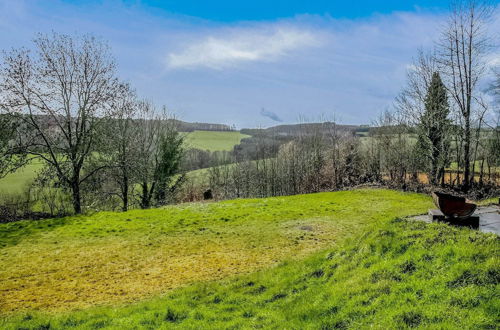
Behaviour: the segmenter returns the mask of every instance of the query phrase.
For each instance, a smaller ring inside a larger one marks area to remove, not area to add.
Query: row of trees
[[[367,184],[379,184],[388,185],[395,188],[419,191],[428,187],[428,183],[453,188],[461,187],[461,179],[456,170],[449,170],[450,164],[443,154],[449,155],[451,143],[447,142],[440,133],[432,132],[434,125],[430,125],[431,133],[423,132],[426,122],[420,126],[411,128],[401,124],[402,120],[397,113],[388,112],[382,115],[378,122],[380,126],[371,130],[369,137],[360,137],[347,132],[334,132],[330,135],[320,134],[306,134],[282,145],[277,154],[266,144],[256,146],[256,153],[260,154],[262,158],[240,161],[233,155],[222,160],[220,165],[212,167],[207,171],[207,180],[199,182],[200,186],[186,185],[186,200],[200,199],[205,189],[210,189],[216,199],[277,196],[336,190]],[[475,176],[474,194],[481,196],[498,193],[500,159],[499,154],[500,136],[497,130],[485,130],[477,154],[488,165],[473,172]],[[433,152],[433,147],[422,141],[424,134],[428,134],[439,152]],[[442,120],[453,134],[460,134],[460,129]],[[430,161],[433,156],[436,162]]]
[[[365,160],[360,153],[360,140],[348,134],[336,134],[332,133],[330,137],[320,134],[308,134],[297,138],[281,146],[277,154],[270,148],[265,145],[257,146],[260,154],[265,156],[255,160],[249,160],[221,165],[210,168],[208,172],[208,185],[212,190],[215,198],[224,199],[228,198],[259,197],[289,195],[316,192],[330,190],[336,190],[366,182],[370,179],[364,175]]]
[[[167,202],[171,192],[183,176],[176,176],[182,153],[182,138],[165,112],[159,114],[149,102],[139,100],[130,86],[117,78],[114,60],[106,43],[92,36],[72,37],[54,33],[50,35],[39,35],[34,41],[34,50],[16,49],[5,53],[0,71],[1,150],[3,155],[0,164],[1,176],[11,172],[35,159],[43,161],[45,167],[37,181],[43,186],[42,191],[52,187],[63,194],[69,193],[74,213],[82,213],[82,206],[91,206],[98,201],[120,199],[123,211],[128,209],[133,192],[139,190],[138,196],[140,206],[145,208]]]

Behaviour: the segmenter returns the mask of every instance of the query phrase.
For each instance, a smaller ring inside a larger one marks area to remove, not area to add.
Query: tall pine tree
[[[425,100],[425,110],[420,119],[420,123],[418,129],[418,148],[425,161],[429,179],[432,184],[437,184],[443,179],[445,167],[449,160],[450,139],[449,141],[450,120],[448,118],[450,109],[446,90],[440,76],[437,72],[433,74],[431,82],[428,88]]]

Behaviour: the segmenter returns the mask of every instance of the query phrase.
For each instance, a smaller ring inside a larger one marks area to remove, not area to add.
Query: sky
[[[384,110],[391,107],[405,80],[405,76],[419,48],[431,48],[437,39],[448,10],[448,1],[441,0],[329,1],[269,1],[258,0],[250,1],[136,0],[89,0],[0,0],[0,49],[6,50],[18,47],[32,47],[32,40],[36,33],[56,32],[74,34],[91,33],[108,42],[116,59],[119,77],[134,86],[140,96],[160,106],[164,105],[180,119],[187,121],[233,124],[239,128],[264,127],[307,120],[333,119],[344,124],[369,124]],[[499,19],[493,25],[500,28]]]

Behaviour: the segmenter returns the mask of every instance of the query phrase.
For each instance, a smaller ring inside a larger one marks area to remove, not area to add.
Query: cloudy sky
[[[234,1],[173,0],[161,1],[112,1],[0,0],[0,50],[23,46],[31,47],[31,41],[36,32],[92,33],[108,41],[115,55],[121,78],[131,83],[141,96],[159,105],[166,105],[182,120],[234,124],[238,127],[264,127],[282,123],[293,123],[303,117],[312,120],[335,117],[345,124],[367,124],[390,105],[404,82],[406,71],[419,47],[431,48],[446,15],[449,1],[440,0],[330,1]]]

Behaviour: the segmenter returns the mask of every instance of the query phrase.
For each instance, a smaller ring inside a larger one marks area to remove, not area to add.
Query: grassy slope
[[[394,219],[394,213],[388,210],[383,216],[379,216],[367,226],[338,245],[314,254],[303,261],[298,260],[283,262],[278,267],[223,281],[197,284],[173,291],[165,296],[134,304],[112,307],[99,307],[54,315],[43,313],[30,313],[8,317],[1,326],[7,329],[19,327],[43,329],[76,327],[86,329],[103,327],[116,329],[133,328],[189,328],[193,329],[244,328],[330,329],[337,328],[403,328],[419,326],[425,328],[448,329],[496,328],[500,311],[499,287],[500,277],[499,263],[500,245],[498,236],[439,224],[429,224]],[[421,200],[416,195],[401,195],[397,198],[408,203],[420,204]],[[381,190],[376,195],[389,193]]]
[[[198,203],[145,211],[137,210],[124,213],[103,212],[94,215],[30,222],[20,222],[0,225],[0,313],[38,308],[46,310],[70,309],[104,303],[128,302],[158,294],[194,281],[220,279],[232,275],[251,272],[293,257],[301,257],[333,245],[358,232],[374,221],[422,212],[430,205],[430,199],[422,195],[408,194],[385,190],[362,190],[264,199],[237,200],[218,203]]]
[[[215,151],[228,151],[232,150],[235,145],[238,145],[243,138],[249,137],[248,135],[242,134],[237,131],[195,131],[187,134],[186,139],[186,145],[190,148],[195,148],[204,150]]]

